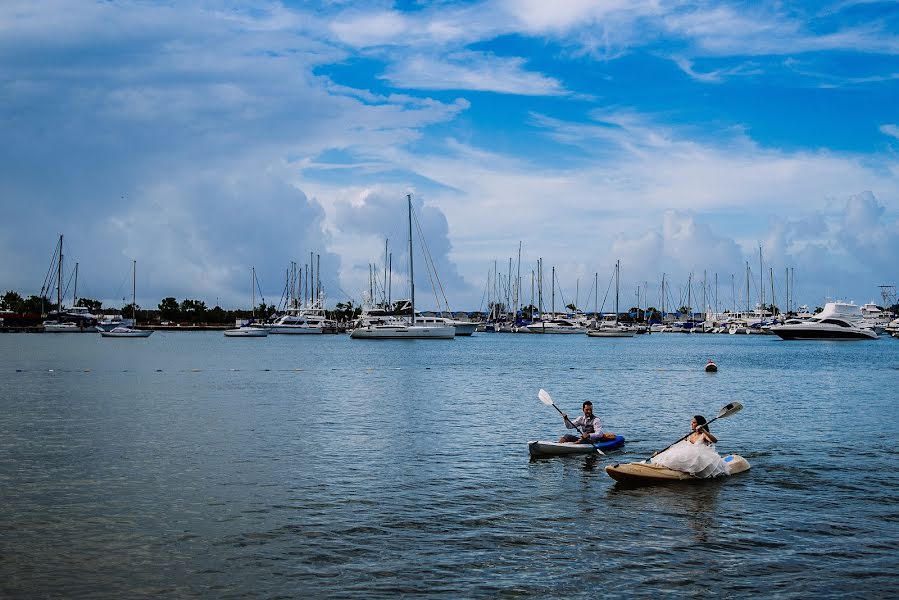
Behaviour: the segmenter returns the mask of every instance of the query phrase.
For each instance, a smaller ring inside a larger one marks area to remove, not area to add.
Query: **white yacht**
[[[410,290],[409,313],[411,324],[393,315],[384,315],[379,323],[372,320],[362,320],[362,324],[351,332],[350,337],[354,339],[380,339],[384,340],[405,339],[453,339],[456,335],[454,326],[445,324],[418,325],[415,309],[414,267],[413,260],[412,214],[411,194],[407,194],[409,238],[409,280]]]
[[[587,330],[586,326],[584,323],[567,318],[558,317],[552,319],[532,323],[519,329],[519,331],[524,331],[528,333],[547,334],[579,334],[583,335]]]
[[[452,326],[455,330],[455,336],[470,336],[476,331],[477,323],[439,316],[428,316],[417,314],[414,321],[419,325],[438,326]]]
[[[615,296],[614,315],[606,315],[597,327],[588,328],[586,332],[589,337],[612,338],[627,338],[634,337],[636,330],[619,323],[619,283],[620,261],[616,261],[615,270]]]
[[[267,337],[269,334],[268,330],[263,327],[250,325],[243,325],[235,328],[226,330],[223,332],[226,337]]]
[[[857,305],[839,302],[827,302],[822,312],[808,319],[790,319],[782,325],[770,327],[771,332],[786,340],[853,340],[878,339],[878,335],[873,329],[861,326],[861,313]]]
[[[317,306],[304,309],[290,309],[285,313],[277,317],[273,322],[265,324],[265,328],[272,334],[319,334],[336,331],[337,323],[326,316],[323,307]]]

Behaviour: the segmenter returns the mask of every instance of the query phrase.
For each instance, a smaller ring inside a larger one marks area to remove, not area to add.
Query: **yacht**
[[[861,313],[857,305],[839,302],[827,302],[822,312],[808,319],[790,319],[782,325],[777,325],[770,328],[771,332],[786,340],[854,340],[877,339],[878,335],[874,330],[861,325]]]
[[[615,297],[614,316],[607,315],[600,323],[598,327],[586,329],[586,332],[589,337],[595,337],[608,338],[612,337],[621,338],[629,338],[635,335],[635,330],[619,323],[619,281],[620,261],[616,261],[615,272]]]
[[[363,320],[360,326],[354,329],[349,336],[353,339],[380,339],[384,340],[403,339],[453,339],[456,334],[455,327],[446,323],[429,325],[418,325],[415,306],[414,269],[413,259],[412,214],[411,194],[407,194],[408,219],[409,237],[409,278],[410,294],[409,307],[410,323],[394,315],[385,314],[379,317],[377,322],[373,320]]]
[[[518,329],[528,333],[549,334],[584,334],[588,328],[581,322],[566,318],[559,317],[549,320],[536,322]]]
[[[338,323],[326,317],[324,310],[319,302],[313,307],[302,309],[290,309],[285,313],[277,317],[273,322],[264,325],[270,334],[319,334],[336,331]]]
[[[43,323],[45,332],[95,332],[99,331],[97,324],[97,317],[91,313],[88,308],[80,306],[69,307],[61,310],[52,311],[48,315],[49,319]]]

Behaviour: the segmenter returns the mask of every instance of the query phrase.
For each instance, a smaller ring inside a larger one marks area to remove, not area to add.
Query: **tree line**
[[[153,309],[146,309],[128,303],[120,309],[103,309],[101,301],[88,298],[79,298],[74,306],[85,307],[94,315],[119,313],[128,318],[135,313],[138,322],[167,322],[186,324],[229,324],[241,319],[255,318],[259,320],[266,320],[277,312],[277,306],[263,303],[250,310],[226,310],[217,305],[211,308],[207,307],[205,302],[197,299],[185,299],[179,302],[175,297],[166,297]],[[0,310],[21,314],[31,314],[42,315],[58,308],[56,303],[45,296],[32,295],[26,298],[15,291],[7,291],[0,298]],[[335,309],[325,311],[327,317],[339,322],[355,319],[361,314],[361,308],[350,301],[335,304]]]

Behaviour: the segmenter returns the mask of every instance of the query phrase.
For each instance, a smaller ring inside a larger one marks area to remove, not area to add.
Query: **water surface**
[[[94,335],[0,334],[0,597],[192,597],[245,598],[302,597],[595,597],[603,593],[787,597],[894,596],[898,593],[899,485],[894,456],[899,436],[895,391],[899,380],[899,339],[850,343],[784,342],[769,336],[650,335],[627,339],[487,334],[447,341],[370,341],[338,336],[274,336],[258,339],[226,338],[219,333],[156,332],[150,339],[105,339]],[[753,468],[742,476],[703,484],[621,490],[602,470],[606,464],[642,459],[688,432],[692,414],[711,416],[734,399],[745,405],[743,412],[713,424],[720,452],[745,455]],[[571,415],[589,398],[609,429],[627,436],[625,451],[605,456],[528,460],[526,441],[557,438],[564,430],[558,414],[535,398],[541,386]],[[718,374],[702,371],[708,357],[719,363]]]

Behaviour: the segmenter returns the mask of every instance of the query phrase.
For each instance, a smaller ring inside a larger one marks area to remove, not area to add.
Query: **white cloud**
[[[397,87],[436,90],[450,89],[482,91],[526,95],[560,95],[566,92],[557,80],[525,69],[525,60],[518,58],[504,58],[481,53],[465,52],[451,55],[445,59],[423,56],[410,57],[390,67],[383,77]]]
[[[886,135],[899,139],[899,127],[895,124],[885,124],[880,127],[880,131]]]

